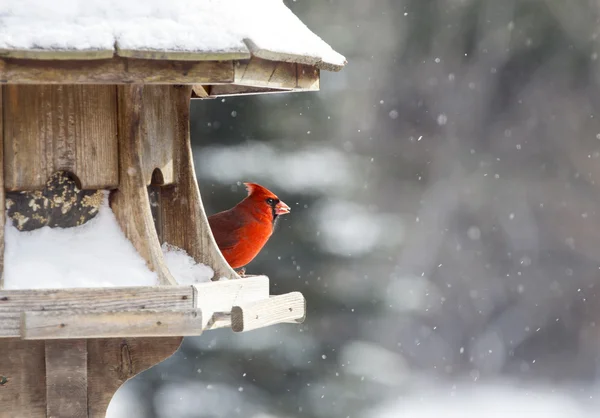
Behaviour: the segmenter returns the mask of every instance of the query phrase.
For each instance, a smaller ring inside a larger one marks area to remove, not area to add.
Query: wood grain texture
[[[144,259],[151,270],[157,273],[159,284],[168,285],[175,285],[176,283],[166,266],[152,215],[146,181],[144,177],[144,156],[142,120],[143,108],[143,85],[138,85],[118,86],[118,128],[119,140],[120,184],[119,189],[111,195],[111,207],[124,233]],[[171,215],[181,217],[182,212]]]
[[[61,341],[45,341],[46,386],[47,412],[47,418],[88,418],[87,379],[87,340],[63,340]]]
[[[114,311],[71,311],[37,312],[31,311],[22,313],[21,332],[21,338],[28,340],[77,339],[127,337],[157,337],[180,336],[193,336],[200,335],[203,329],[201,309],[189,309],[187,310],[144,310]]]
[[[282,295],[273,296],[268,299],[245,303],[233,307],[231,311],[231,327],[234,332],[242,332],[256,329],[279,323],[303,323],[306,311],[306,302],[304,296],[299,292],[292,292]]]
[[[4,127],[3,121],[4,117],[3,94],[3,86],[0,86],[0,290],[2,290],[4,286],[4,250],[5,246],[4,239],[4,233],[6,218],[5,208],[4,165]]]
[[[90,418],[104,418],[110,401],[118,388],[128,380],[138,374],[166,359],[176,352],[182,341],[181,337],[162,338],[92,339],[88,341],[88,400],[89,406],[88,410]]]
[[[43,60],[0,58],[0,84],[126,84],[133,83],[156,84],[211,84],[230,83],[234,81],[233,61],[172,61],[137,59],[115,57],[111,59],[97,60]]]
[[[195,290],[194,303],[196,307],[202,309],[203,317],[203,327],[206,329],[212,329],[225,327],[231,325],[230,313],[233,306],[261,300],[267,300],[269,297],[269,279],[265,276],[258,276],[254,277],[247,277],[237,280],[222,280],[209,283],[205,283],[193,285]]]
[[[175,185],[159,188],[160,223],[159,227],[163,241],[185,250],[195,261],[211,267],[215,273],[214,281],[222,277],[233,279],[239,278],[223,257],[217,246],[209,226],[207,216],[202,203],[194,167],[190,141],[189,122],[189,108],[192,86],[172,87],[174,93],[176,121],[175,149],[174,160]]]
[[[236,61],[234,66],[235,72],[235,78],[233,84],[241,86],[260,87],[275,89],[302,90],[318,90],[318,83],[320,75],[319,69],[312,66],[287,62],[272,61],[254,57],[249,60],[240,61]]]
[[[160,170],[160,185],[172,184],[174,180],[173,162],[176,140],[178,120],[181,116],[177,112],[177,95],[179,90],[168,85],[160,86],[144,86],[142,93],[141,126],[142,156],[143,175],[146,186],[152,183],[152,175],[155,169]]]
[[[72,85],[50,86],[39,86],[10,85],[4,87],[4,124],[5,188],[11,191],[36,190],[44,188],[48,179],[55,171],[63,170],[76,174],[83,189],[112,188],[118,186],[118,156],[116,106],[116,86],[76,86]]]
[[[143,59],[162,60],[195,61],[227,61],[250,58],[250,54],[249,51],[230,52],[226,53],[212,52],[193,52],[175,51],[153,50],[139,50],[123,49],[119,48],[117,43],[117,54],[122,57]]]
[[[24,50],[0,48],[0,57],[23,59],[61,60],[78,60],[101,59],[109,59],[113,57],[114,53],[114,49],[74,50],[66,50],[30,49]]]
[[[0,291],[0,338],[19,337],[20,333],[21,312],[28,311],[90,310],[94,309],[99,310],[190,309],[194,308],[194,289],[190,286],[160,286],[156,287],[99,288],[91,289],[8,290]]]
[[[0,381],[4,382],[0,387],[0,418],[46,418],[45,345],[43,341],[24,341],[17,339],[0,340]]]
[[[309,91],[318,91],[320,87],[320,70],[316,67],[308,65],[265,60],[255,57],[249,60],[235,62],[235,83],[211,86],[209,97],[224,97],[246,95]],[[203,97],[198,95],[199,99]]]

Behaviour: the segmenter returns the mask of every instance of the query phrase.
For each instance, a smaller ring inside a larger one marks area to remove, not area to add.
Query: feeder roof
[[[279,0],[14,0],[2,0],[0,4],[0,58],[63,60],[82,60],[107,59],[115,56],[159,60],[200,61],[220,61],[248,59],[254,57],[275,61],[305,64],[332,71],[339,71],[346,63],[346,59],[310,30]]]

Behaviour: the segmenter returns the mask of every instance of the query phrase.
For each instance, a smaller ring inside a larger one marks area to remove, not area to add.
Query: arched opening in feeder
[[[165,181],[164,176],[160,168],[155,168],[152,173],[151,178],[151,185],[154,186],[159,186],[164,185]]]

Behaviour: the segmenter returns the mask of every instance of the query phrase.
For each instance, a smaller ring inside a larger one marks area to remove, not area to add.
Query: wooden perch
[[[213,329],[231,326],[231,320],[230,313],[234,305],[268,299],[269,295],[269,279],[265,276],[256,276],[254,277],[248,277],[238,280],[220,281],[204,284],[194,285],[195,294],[194,298],[196,307],[202,309],[203,315],[203,327],[206,329]]]
[[[234,332],[242,332],[256,329],[279,323],[288,323],[292,322],[301,323],[304,321],[306,309],[306,302],[304,296],[299,292],[293,292],[286,294],[277,296],[273,296],[268,299],[245,303],[232,308],[231,313],[231,327]]]
[[[115,311],[75,311],[35,312],[22,312],[21,337],[28,340],[60,339],[122,337],[156,337],[200,335],[203,329],[201,311],[197,309],[187,310],[137,310]]]

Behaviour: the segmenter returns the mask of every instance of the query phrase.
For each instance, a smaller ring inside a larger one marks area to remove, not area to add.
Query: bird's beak
[[[282,201],[278,201],[280,202],[276,204],[275,209],[275,214],[277,215],[281,215],[290,213],[291,209],[289,206]]]

